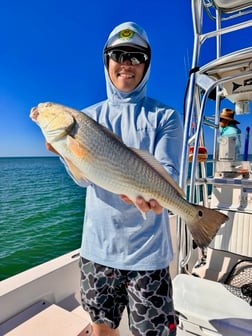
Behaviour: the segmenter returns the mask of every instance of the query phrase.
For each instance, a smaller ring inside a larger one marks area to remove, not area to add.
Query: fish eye
[[[198,212],[199,217],[202,217],[203,215],[203,213],[200,209]]]

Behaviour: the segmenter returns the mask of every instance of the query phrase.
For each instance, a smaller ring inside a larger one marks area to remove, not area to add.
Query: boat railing
[[[220,109],[225,102],[234,104],[235,114],[244,114],[249,113],[249,104],[252,100],[252,47],[230,44],[225,46],[224,42],[239,31],[244,34],[252,27],[251,15],[252,11],[252,1],[238,0],[191,0],[194,35],[194,42],[191,67],[185,95],[184,110],[184,131],[180,181],[180,185],[184,190],[190,202],[204,205],[225,213],[229,218],[220,228],[208,247],[196,248],[192,238],[184,222],[180,218],[177,223],[178,243],[178,266],[179,274],[174,279],[174,300],[175,308],[180,314],[180,328],[185,334],[204,335],[251,335],[252,328],[251,317],[251,308],[245,300],[237,297],[227,290],[225,281],[235,265],[241,260],[248,259],[251,266],[252,240],[252,162],[248,162],[248,156],[243,156],[247,160],[242,160],[235,149],[236,137],[220,137],[219,131]],[[200,150],[213,148],[211,161],[208,160],[208,153]],[[204,10],[212,11],[212,22]],[[238,42],[249,42],[250,34]],[[206,43],[212,47],[204,55]],[[204,24],[206,18],[211,22],[206,27]],[[215,38],[215,47],[211,43],[210,38]],[[206,136],[208,132],[213,132],[213,136]],[[213,109],[210,100],[214,105]]]
[[[203,192],[203,196],[201,200],[204,205],[207,206],[208,200],[208,195],[206,187],[206,181],[210,182],[212,180],[207,179],[207,175],[206,171],[205,162],[200,163],[201,175],[201,179],[204,183],[200,185],[200,184],[195,181],[201,181],[197,177],[199,171],[198,154],[197,148],[198,148],[200,144],[201,134],[202,127],[204,119],[204,112],[206,103],[210,93],[211,93],[216,86],[235,79],[239,78],[244,77],[244,73],[240,73],[235,75],[226,77],[215,81],[205,92],[201,102],[201,106],[198,118],[197,128],[193,138],[194,142],[195,152],[194,150],[191,166],[191,170],[189,180],[189,184],[187,183],[188,179],[188,169],[183,169],[180,177],[185,184],[184,189],[186,189],[189,185],[188,200],[193,203],[198,202],[201,195],[201,191],[199,187],[203,185],[204,187]],[[184,224],[178,219],[178,236],[183,237],[183,243],[180,242],[178,245],[181,250],[183,244],[184,255],[179,264],[180,270],[186,271],[186,266],[191,258],[192,248],[192,242],[190,238],[190,235]],[[187,148],[187,152],[182,153],[182,162],[184,162],[184,167],[187,166],[188,168],[188,144],[191,144],[192,138],[188,138],[190,139],[186,142],[185,142],[183,147]],[[184,131],[189,133],[190,123],[184,126],[189,128]],[[246,75],[252,75],[252,70],[247,72],[246,71]],[[187,234],[183,235],[180,233],[186,230]]]
[[[220,40],[222,35],[228,33],[252,26],[252,20],[247,18],[243,21],[236,24],[231,23],[230,26],[221,27],[220,18],[217,19],[215,30],[203,33],[203,1],[197,0],[192,0],[192,7],[194,34],[194,45],[192,63],[185,100],[184,123],[184,135],[181,167],[180,184],[187,194],[190,202],[201,202],[208,207],[209,199],[208,185],[214,184],[214,178],[211,179],[207,174],[206,161],[199,162],[198,151],[199,147],[205,145],[203,126],[209,126],[214,130],[213,159],[213,171],[215,171],[218,158],[218,145],[217,141],[218,135],[219,113],[221,99],[228,98],[239,107],[242,102],[252,99],[252,90],[247,91],[234,96],[229,91],[229,84],[239,80],[250,79],[251,81],[252,71],[251,62],[252,48],[250,47],[235,51],[227,55],[221,56],[221,49]],[[186,266],[191,256],[192,246],[191,237],[182,221],[178,219],[178,234],[182,238],[178,244],[183,251],[181,254],[180,262],[181,272],[186,271]],[[203,42],[210,37],[216,37],[216,51],[215,60],[200,67],[199,65],[201,49]],[[248,14],[249,9],[252,9],[252,1],[234,1],[237,3],[228,11],[226,3],[224,9],[226,13],[233,13],[237,7],[237,17]],[[214,118],[210,122],[205,114],[207,102],[214,92],[216,104]],[[223,8],[217,8],[218,2],[210,1],[220,16]],[[188,162],[189,150],[193,145],[194,149],[190,163]],[[191,129],[194,122],[194,130]],[[240,113],[248,112],[244,110]]]
[[[200,144],[201,135],[202,127],[204,120],[204,116],[205,106],[210,93],[214,90],[215,87],[222,84],[248,75],[252,75],[252,70],[237,74],[236,75],[225,77],[215,81],[212,85],[210,85],[203,95],[200,111],[198,117],[198,121],[196,131],[193,137],[184,138],[184,144],[183,148],[187,150],[182,153],[183,167],[187,166],[188,156],[188,148],[192,141],[194,142],[194,148],[198,148]],[[195,196],[194,193],[194,181],[197,171],[198,153],[196,149],[193,153],[193,156],[191,168],[191,178],[190,182],[191,190],[189,196],[189,201],[193,201]],[[181,178],[184,184],[186,180],[187,176],[187,170],[183,169],[181,174]],[[185,125],[185,133],[189,135],[190,127],[191,127],[188,121]]]

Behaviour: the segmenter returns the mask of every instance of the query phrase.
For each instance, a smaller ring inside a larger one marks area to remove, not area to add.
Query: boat
[[[244,153],[238,157],[234,149],[234,137],[219,138],[218,127],[221,106],[227,102],[233,104],[236,114],[247,120],[252,97],[252,46],[223,53],[222,43],[223,37],[238,33],[251,40],[252,15],[252,1],[244,0],[191,0],[192,21],[194,33],[194,40],[191,69],[189,73],[188,85],[185,91],[183,148],[181,164],[180,185],[185,191],[189,202],[202,204],[228,214],[229,220],[220,229],[215,237],[207,248],[197,248],[183,221],[174,214],[170,214],[174,259],[170,267],[173,284],[175,309],[178,319],[177,336],[197,335],[202,336],[245,336],[252,335],[252,300],[251,295],[252,273],[252,162],[248,160],[249,138],[249,124],[244,135]],[[79,291],[79,249],[64,255],[9,278],[0,282],[0,335],[17,336],[41,335],[45,336],[58,335],[77,336],[92,335],[92,326],[89,316],[81,307]],[[121,336],[129,335],[127,312],[125,312],[119,328]],[[208,40],[214,41],[207,53],[211,59],[204,63],[204,48]],[[204,25],[211,19],[211,28],[208,32]],[[214,107],[209,113],[209,100]],[[207,154],[211,147],[213,155]]]

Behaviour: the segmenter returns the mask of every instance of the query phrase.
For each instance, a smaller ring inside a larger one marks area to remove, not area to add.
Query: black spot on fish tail
[[[195,205],[198,211],[198,217],[196,217],[194,221],[190,223],[186,222],[187,225],[197,246],[202,248],[208,246],[211,241],[214,237],[218,231],[221,225],[228,220],[228,216],[216,210],[207,208],[199,205]]]

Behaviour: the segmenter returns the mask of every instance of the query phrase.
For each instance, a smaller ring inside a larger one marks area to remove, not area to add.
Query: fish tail
[[[207,208],[199,205],[195,205],[198,211],[198,216],[197,220],[192,223],[187,223],[192,235],[194,240],[197,245],[202,248],[208,246],[211,241],[214,237],[222,224],[228,220],[228,216],[216,210]]]

